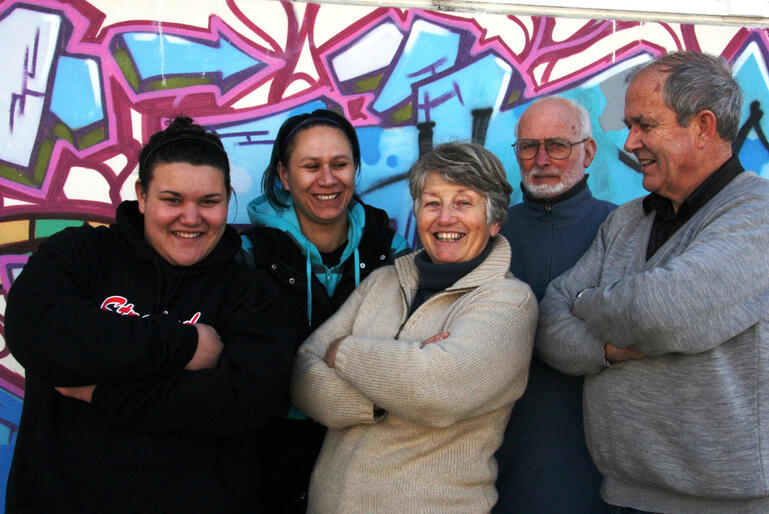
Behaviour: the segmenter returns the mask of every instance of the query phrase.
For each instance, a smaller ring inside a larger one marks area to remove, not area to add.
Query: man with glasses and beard
[[[511,273],[531,286],[538,300],[542,298],[549,282],[575,264],[592,242],[601,223],[616,205],[592,197],[585,172],[595,156],[596,144],[592,137],[589,115],[584,108],[564,98],[548,97],[533,102],[520,117],[517,127],[517,141],[513,144],[521,172],[523,201],[509,209],[508,219],[501,232],[510,242],[512,248]],[[502,446],[496,455],[499,466],[497,485],[499,499],[494,511],[499,513],[544,512],[598,513],[607,510],[599,494],[601,477],[587,451],[582,423],[582,378],[562,374],[534,357],[531,364],[528,388],[513,410]]]

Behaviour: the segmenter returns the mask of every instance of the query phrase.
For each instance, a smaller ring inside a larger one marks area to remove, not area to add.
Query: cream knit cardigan
[[[497,470],[493,454],[500,444],[512,406],[525,389],[537,319],[537,302],[529,287],[509,274],[510,246],[503,236],[495,237],[492,250],[484,262],[446,290],[431,297],[406,319],[419,282],[413,254],[397,259],[393,265],[376,270],[357,288],[335,315],[315,331],[300,348],[295,363],[291,387],[292,401],[305,413],[329,427],[312,479],[309,494],[309,513],[489,512],[498,497],[494,486]],[[335,368],[328,367],[323,360],[328,344],[345,335],[335,358]],[[421,347],[420,342],[443,330],[450,333],[447,339]],[[375,418],[375,406],[387,412]]]

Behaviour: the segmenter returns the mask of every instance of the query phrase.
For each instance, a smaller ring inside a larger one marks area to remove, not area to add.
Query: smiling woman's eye
[[[181,199],[174,197],[164,197],[166,198],[161,198],[161,200],[168,204],[177,205],[181,203]]]

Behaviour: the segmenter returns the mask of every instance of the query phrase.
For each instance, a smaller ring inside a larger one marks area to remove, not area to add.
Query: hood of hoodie
[[[148,244],[144,236],[144,215],[138,210],[138,201],[123,201],[116,210],[116,222],[112,226],[122,247],[131,255],[138,260],[149,263],[157,263],[172,269],[183,270],[187,272],[205,269],[209,267],[234,258],[240,248],[240,239],[236,230],[228,224],[222,237],[210,254],[200,261],[190,266],[175,266],[168,263]]]
[[[343,266],[349,257],[353,257],[356,261],[356,286],[359,281],[357,274],[358,248],[365,224],[365,212],[362,206],[357,201],[353,200],[348,209],[348,223],[347,242],[339,262],[332,267],[328,267],[323,263],[321,255],[316,246],[302,233],[290,195],[284,191],[278,191],[278,197],[288,207],[275,209],[269,202],[265,196],[261,196],[251,201],[248,205],[247,210],[250,221],[255,225],[281,230],[291,237],[300,249],[306,260],[308,285],[311,273],[316,276],[331,297],[340,279]]]

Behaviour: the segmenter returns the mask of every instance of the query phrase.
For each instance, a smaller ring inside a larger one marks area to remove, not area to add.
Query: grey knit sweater
[[[510,246],[502,236],[496,236],[493,249],[485,261],[447,289],[429,298],[406,319],[419,282],[413,254],[395,260],[395,265],[377,269],[353,292],[344,305],[301,346],[295,363],[291,389],[292,399],[301,410],[330,427],[313,474],[309,495],[309,513],[487,513],[496,502],[494,453],[500,444],[511,407],[525,388],[537,317],[537,303],[529,287],[509,274]],[[341,336],[347,336],[339,346],[334,369],[322,361],[329,344]],[[451,333],[447,339],[421,347],[420,342],[443,330]],[[374,417],[374,405],[388,411],[383,417]]]
[[[607,503],[658,512],[769,512],[769,181],[744,171],[705,205],[646,262],[645,252],[654,214],[645,215],[640,198],[618,208],[602,226],[591,248],[573,268],[551,283],[543,300],[535,350],[544,361],[564,372],[577,375],[586,374],[584,394],[585,431],[591,455],[604,476],[602,494]],[[648,357],[611,366],[604,361],[605,343],[644,352]]]

